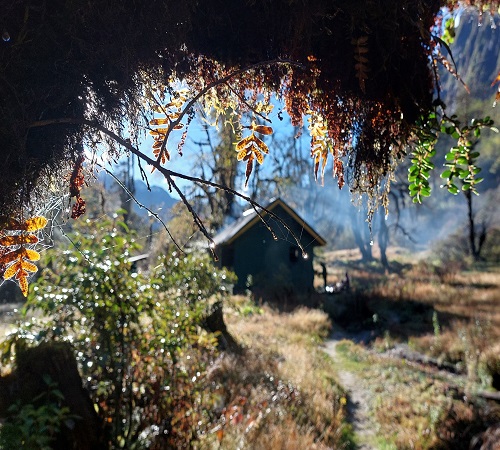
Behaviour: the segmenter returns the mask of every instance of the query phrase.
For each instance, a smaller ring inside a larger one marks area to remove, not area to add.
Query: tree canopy
[[[438,67],[440,63],[453,72],[453,63],[444,56],[449,48],[443,36],[443,6],[455,11],[460,5],[473,6],[480,11],[498,12],[499,2],[458,2],[451,0],[386,0],[379,2],[312,0],[242,0],[229,2],[221,0],[174,2],[170,0],[82,2],[65,0],[14,0],[4,7],[0,23],[4,37],[0,45],[0,140],[4,157],[3,175],[0,179],[0,209],[4,215],[19,215],[21,211],[32,210],[50,194],[68,192],[74,198],[73,217],[83,214],[86,205],[80,194],[84,181],[85,149],[104,149],[112,159],[131,151],[163,173],[173,190],[178,190],[173,173],[166,164],[172,151],[171,134],[180,131],[175,146],[180,154],[196,107],[217,118],[229,113],[236,117],[242,139],[236,145],[238,159],[247,162],[247,179],[256,163],[261,163],[269,150],[259,136],[273,132],[270,126],[271,97],[275,94],[284,106],[275,117],[288,113],[293,125],[301,125],[307,115],[316,175],[323,175],[328,158],[333,159],[333,173],[341,187],[346,180],[353,191],[374,193],[397,161],[407,153],[407,143],[427,132],[426,120],[440,105]],[[148,131],[156,138],[151,156],[139,151],[139,143]]]

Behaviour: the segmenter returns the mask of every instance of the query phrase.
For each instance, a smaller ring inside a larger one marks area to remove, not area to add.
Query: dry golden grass
[[[364,304],[363,316],[343,325],[357,328],[370,327],[380,337],[367,347],[347,343],[345,364],[370,386],[373,393],[371,411],[378,426],[379,448],[411,449],[469,448],[470,439],[484,430],[487,424],[500,418],[500,409],[491,406],[485,409],[483,400],[477,400],[474,393],[491,388],[493,370],[500,374],[500,267],[488,265],[466,270],[451,265],[439,267],[424,261],[412,265],[400,259],[397,273],[385,273],[379,265],[361,265],[349,260],[330,264],[331,277],[340,279],[347,268],[353,287],[345,304]],[[387,356],[384,352],[399,343],[408,343],[411,348],[436,358],[438,362],[447,362],[455,365],[460,374],[447,373],[431,367]],[[372,316],[377,316],[377,323],[371,320]],[[343,320],[350,317],[348,313],[342,316]]]
[[[239,308],[227,311],[225,315],[229,330],[237,340],[246,346],[243,356],[226,356],[214,367],[212,377],[219,383],[224,401],[223,414],[226,414],[225,424],[219,432],[221,437],[220,448],[279,449],[283,450],[340,448],[349,441],[349,427],[344,423],[345,411],[341,400],[345,395],[332,378],[333,369],[331,363],[319,346],[320,340],[328,334],[331,324],[327,315],[321,311],[302,308],[286,315],[265,307],[252,314],[244,316],[236,313]],[[234,415],[226,416],[232,410]]]

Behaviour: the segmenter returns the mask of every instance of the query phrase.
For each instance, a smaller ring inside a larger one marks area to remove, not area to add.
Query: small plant
[[[62,394],[57,388],[57,384],[52,381],[48,375],[43,378],[48,390],[32,399],[32,403],[22,404],[18,401],[9,408],[10,416],[0,428],[0,450],[24,449],[29,450],[52,450],[51,446],[62,426],[71,426],[71,421],[75,418],[70,413],[69,408],[61,405],[64,398]]]

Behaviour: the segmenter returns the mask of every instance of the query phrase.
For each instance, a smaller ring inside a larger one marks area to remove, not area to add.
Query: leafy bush
[[[57,385],[49,377],[45,377],[44,381],[47,385],[47,391],[34,398],[32,403],[22,405],[18,401],[10,407],[8,411],[12,414],[0,428],[0,450],[10,450],[16,448],[20,448],[28,450],[50,450],[52,441],[53,442],[63,423],[69,423],[72,419],[69,413],[69,408],[60,406],[63,399],[62,393],[57,389]]]
[[[214,337],[203,331],[199,325],[205,312],[205,301],[211,297],[223,298],[228,290],[225,281],[231,282],[234,278],[226,271],[216,269],[207,256],[186,255],[182,257],[175,255],[160,261],[148,278],[142,273],[131,273],[130,253],[137,248],[134,236],[121,221],[94,224],[87,220],[72,238],[78,248],[61,253],[47,252],[45,269],[34,288],[35,294],[29,298],[26,310],[38,310],[46,319],[29,323],[18,332],[37,341],[52,340],[69,340],[73,345],[82,374],[98,413],[108,425],[109,447],[130,449],[197,448],[198,437],[206,431],[207,413],[212,398],[205,391],[206,368],[216,352]]]

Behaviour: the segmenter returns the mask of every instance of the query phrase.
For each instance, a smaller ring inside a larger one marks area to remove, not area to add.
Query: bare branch
[[[160,222],[166,231],[172,241],[179,251],[183,253],[183,251],[172,235],[168,228],[164,222],[159,216],[158,214],[154,212],[149,208],[140,202],[138,200],[130,190],[108,169],[102,165],[98,163],[95,164],[107,172],[119,185],[130,197],[140,208],[143,208],[149,212],[154,218]]]
[[[243,73],[263,66],[267,66],[277,64],[285,64],[294,65],[299,67],[303,67],[303,65],[297,62],[290,60],[275,59],[275,60],[266,61],[254,64],[234,71],[222,78],[211,83],[206,86],[190,100],[180,113],[178,118],[174,121],[171,121],[165,134],[161,148],[156,161],[160,163],[161,157],[165,150],[167,142],[172,131],[177,125],[179,125],[186,113],[189,112],[197,101],[210,90],[218,85],[226,83],[233,78]]]
[[[305,250],[297,236],[284,220],[268,209],[264,207],[251,198],[231,188],[210,181],[176,172],[165,168],[157,161],[151,158],[139,150],[128,140],[123,138],[99,123],[85,119],[69,118],[58,119],[35,122],[30,127],[46,126],[54,124],[65,123],[82,124],[96,129],[107,135],[151,166],[155,167],[159,172],[163,174],[169,185],[169,190],[175,189],[181,197],[183,202],[194,217],[197,224],[201,224],[200,231],[206,230],[199,217],[192,208],[189,202],[174,182],[173,177],[200,184],[211,186],[219,190],[223,190],[232,194],[246,201],[254,208],[259,208],[261,212],[258,217],[262,217],[262,211],[266,213],[282,225],[293,238],[301,250],[303,254],[307,254]],[[205,235],[211,243],[214,243],[207,231]]]

